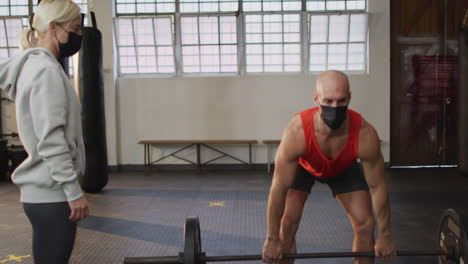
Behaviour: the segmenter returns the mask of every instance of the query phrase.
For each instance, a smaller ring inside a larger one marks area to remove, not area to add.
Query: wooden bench
[[[245,164],[252,165],[252,145],[258,143],[257,140],[144,140],[137,142],[144,145],[144,154],[145,168],[151,168],[155,164],[169,157],[173,157],[198,166],[199,168],[202,166],[224,157],[228,157],[235,160]],[[231,155],[212,146],[213,145],[248,145],[249,149],[249,158],[248,162],[240,159]],[[151,155],[151,150],[150,148],[154,145],[183,145],[182,147],[173,152],[158,159],[153,161]],[[202,162],[200,153],[202,146],[217,152],[222,155],[207,161]],[[177,155],[180,152],[194,146],[195,146],[197,151],[197,158],[196,162],[186,159]]]
[[[278,145],[280,144],[280,140],[263,140],[262,142],[267,145],[267,172],[270,173],[271,171],[272,158],[272,154],[271,153],[273,145]],[[273,159],[274,161],[274,158]]]

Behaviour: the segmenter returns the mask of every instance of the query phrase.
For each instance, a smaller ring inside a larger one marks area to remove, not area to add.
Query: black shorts
[[[311,174],[300,165],[298,167],[296,174],[295,180],[291,188],[293,189],[302,191],[310,193],[311,189],[314,184],[316,180],[322,183],[326,183],[330,188],[332,192],[333,196],[340,194],[356,191],[365,190],[370,190],[365,179],[361,166],[356,162],[347,169],[340,174],[336,176],[329,178],[324,179],[318,178]]]

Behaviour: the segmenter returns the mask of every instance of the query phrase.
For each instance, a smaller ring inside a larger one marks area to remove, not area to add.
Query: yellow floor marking
[[[0,263],[4,263],[9,261],[13,261],[20,262],[24,259],[26,258],[30,258],[32,256],[30,255],[20,256],[8,255],[6,259],[2,260],[0,260]]]
[[[217,206],[220,207],[224,207],[224,201],[220,202],[210,202],[210,205],[208,206],[213,207]]]

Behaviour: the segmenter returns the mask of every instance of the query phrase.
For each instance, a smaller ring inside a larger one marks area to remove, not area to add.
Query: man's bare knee
[[[364,241],[369,242],[365,244],[372,243],[374,235],[375,221],[373,217],[369,217],[357,223],[354,223],[353,227],[355,234],[357,240],[364,242]]]

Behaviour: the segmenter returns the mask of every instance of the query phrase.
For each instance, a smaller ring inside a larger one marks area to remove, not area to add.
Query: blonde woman
[[[78,177],[85,172],[85,156],[81,124],[80,105],[71,83],[58,62],[58,58],[70,56],[77,52],[81,46],[81,21],[80,8],[70,0],[42,0],[38,6],[29,26],[20,35],[20,46],[23,51],[0,65],[0,86],[15,101],[19,135],[29,157],[13,172],[12,180],[21,190],[20,200],[32,225],[33,235],[33,252],[35,264],[61,264],[68,263],[74,245],[77,222],[88,216],[89,212],[87,201],[78,182]]]

